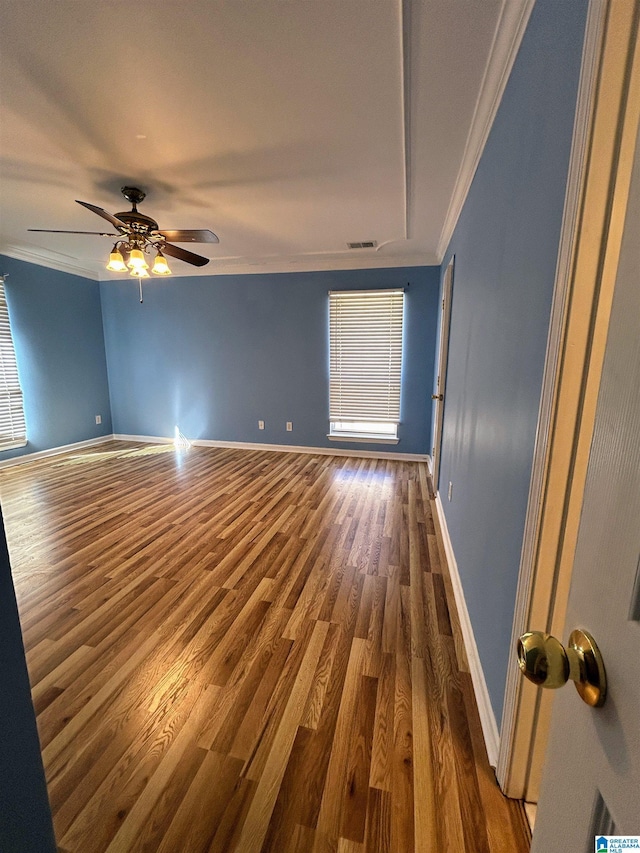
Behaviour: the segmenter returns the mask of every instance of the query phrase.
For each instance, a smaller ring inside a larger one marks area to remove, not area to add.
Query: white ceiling
[[[474,170],[530,10],[532,0],[184,0],[3,0],[0,10],[0,252],[102,279],[113,277],[103,267],[112,243],[104,237],[28,233],[27,228],[111,230],[109,225],[73,201],[80,198],[114,212],[129,209],[119,191],[124,184],[140,185],[148,194],[140,208],[166,228],[211,228],[220,238],[219,245],[188,245],[213,260],[201,270],[172,260],[173,273],[182,275],[438,263]],[[377,240],[378,250],[348,250],[347,241]]]

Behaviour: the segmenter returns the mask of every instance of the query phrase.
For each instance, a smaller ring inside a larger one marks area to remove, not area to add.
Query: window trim
[[[387,422],[390,425],[395,426],[395,435],[391,432],[375,432],[375,430],[348,430],[348,422],[341,421],[330,421],[330,431],[326,436],[333,441],[348,441],[389,444],[397,444],[400,440],[398,434],[398,423]],[[370,426],[375,426],[374,422],[370,422]],[[342,428],[337,427],[336,424],[341,424]]]
[[[400,421],[404,340],[404,288],[380,288],[364,290],[357,289],[329,291],[329,418],[330,428],[327,436],[331,441],[362,442],[385,444],[397,444],[400,440],[398,433]],[[375,431],[375,423],[395,425],[395,435],[389,429],[382,432]],[[377,393],[369,399],[363,389],[368,383]],[[347,426],[349,422],[371,428],[350,431]],[[366,315],[368,296],[370,300],[369,318],[361,320],[361,316]]]
[[[375,435],[357,434],[331,433],[327,433],[327,438],[331,441],[380,444],[398,445],[400,439],[398,438],[383,437],[383,435],[373,436]]]
[[[0,392],[7,400],[7,413],[5,418],[4,410],[0,409],[0,422],[9,428],[4,441],[0,435],[0,453],[6,451],[27,446],[26,421],[24,410],[24,397],[20,381],[17,364],[17,360],[4,284],[6,278],[0,274],[0,336],[2,340],[2,347],[7,363],[4,362],[4,357],[0,356]],[[14,428],[14,413],[10,402],[12,395],[20,401],[19,412],[20,416],[15,419],[16,423]]]
[[[28,442],[25,437],[24,441],[20,439],[4,442],[5,443],[0,442],[0,453],[4,451],[27,446]]]

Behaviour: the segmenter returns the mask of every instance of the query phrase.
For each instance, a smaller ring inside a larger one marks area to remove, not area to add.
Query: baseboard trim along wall
[[[443,542],[467,656],[490,766],[496,767],[499,753],[499,733],[476,643],[475,638],[453,549],[439,492],[435,500],[438,517],[442,533]]]
[[[430,458],[428,454],[368,451],[301,446],[210,440],[193,440],[188,443],[195,446],[202,446],[269,451],[303,453],[318,455],[344,456],[425,462],[430,466]],[[0,470],[9,467],[45,458],[104,443],[112,440],[131,441],[149,444],[173,444],[175,438],[139,435],[110,434],[100,437],[10,458],[5,460],[0,460]]]
[[[214,447],[266,451],[301,453],[317,455],[342,456],[426,462],[430,465],[430,458],[428,454],[354,450],[337,448],[328,448],[305,446],[282,445],[218,440],[195,439],[189,440],[189,444],[196,446]],[[139,435],[115,434],[110,437],[116,440],[131,441],[154,444],[173,444],[175,438]]]
[[[28,453],[0,461],[0,470],[9,467],[46,458],[88,447],[101,444],[113,440],[114,436],[111,434],[69,444],[31,453]]]

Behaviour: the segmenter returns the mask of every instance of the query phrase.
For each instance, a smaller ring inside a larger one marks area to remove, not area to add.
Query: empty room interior
[[[579,691],[553,691],[531,662],[552,633],[566,645],[575,608],[569,591],[585,490],[608,327],[631,219],[638,108],[638,3],[633,0],[187,0],[182,4],[21,0],[0,7],[0,377],[1,625],[0,850],[4,853],[261,853],[521,853],[552,849],[561,826],[558,760],[552,763],[561,711],[600,731],[607,773],[567,825],[570,853],[593,849],[593,835],[625,831],[639,793],[640,756],[612,759],[615,724],[632,740],[603,638],[612,703],[565,664]]]

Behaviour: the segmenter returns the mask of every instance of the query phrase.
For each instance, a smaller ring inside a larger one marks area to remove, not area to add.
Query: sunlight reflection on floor
[[[139,447],[106,451],[90,452],[72,456],[57,463],[62,466],[72,466],[94,461],[103,461],[109,458],[137,458],[143,456],[149,456],[165,454],[171,452],[177,452],[172,442],[161,445],[147,445],[143,447]]]

